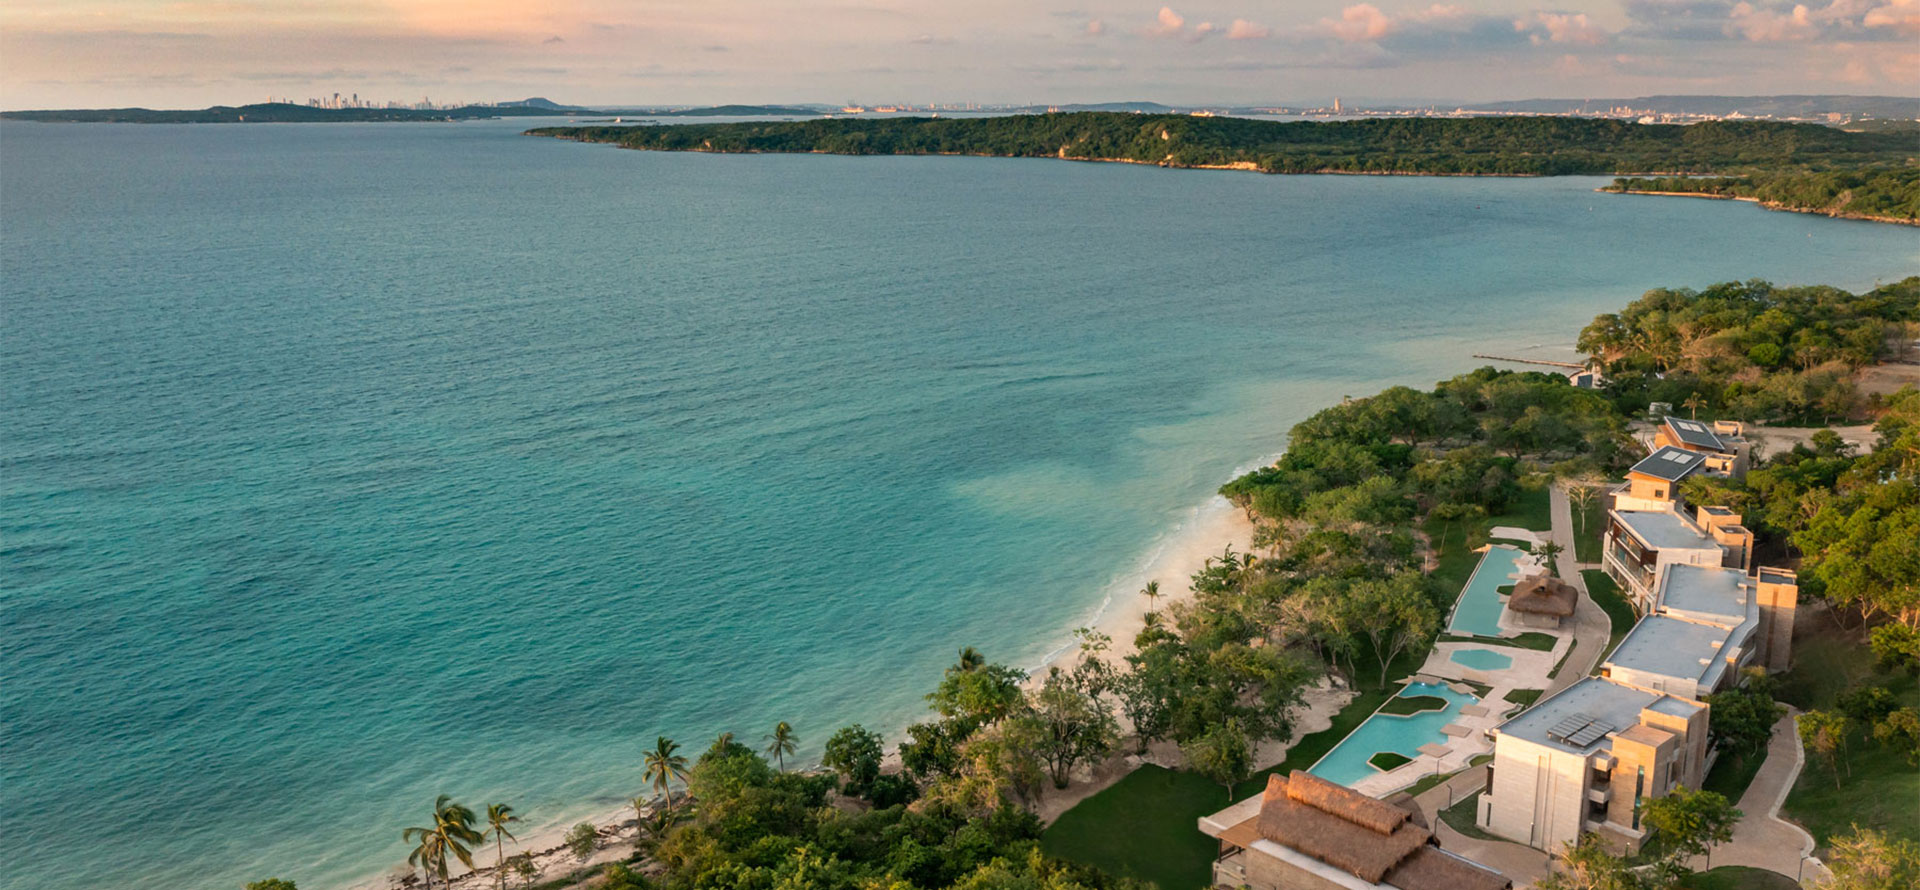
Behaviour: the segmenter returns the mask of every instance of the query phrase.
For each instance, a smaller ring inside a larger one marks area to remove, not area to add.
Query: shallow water
[[[1515,566],[1522,552],[1508,546],[1496,545],[1486,550],[1457,601],[1447,628],[1450,633],[1494,637],[1500,635],[1499,619],[1505,605],[1498,588],[1514,583]]]
[[[26,854],[0,873],[0,886],[57,890],[128,884],[225,890],[273,873],[318,890],[373,878],[403,857],[399,836],[439,794],[514,804],[540,826],[611,808],[642,786],[640,752],[665,733],[697,749],[723,729],[753,740],[784,718],[810,751],[846,721],[897,732],[959,646],[1029,666],[1065,641],[1237,469],[1280,449],[1288,426],[1329,401],[1470,369],[1473,351],[1563,356],[1580,324],[1652,287],[1751,277],[1860,287],[1920,269],[1913,230],[1765,212],[1744,204],[1593,195],[1594,180],[1295,178],[1042,161],[646,154],[520,137],[515,121],[456,125],[112,126],[0,125],[0,413],[1,836]],[[101,853],[99,814],[116,813],[114,850]]]

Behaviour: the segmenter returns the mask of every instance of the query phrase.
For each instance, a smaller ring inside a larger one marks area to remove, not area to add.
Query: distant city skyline
[[[436,0],[16,0],[0,10],[0,107],[193,107],[356,92],[382,101],[497,101],[537,96],[580,105],[767,103],[1043,104],[1143,100],[1188,104],[1479,102],[1548,97],[1791,93],[1920,94],[1920,0],[1832,0],[1824,5],[1734,0],[1504,0],[1456,5],[1414,2],[1054,2],[878,0],[798,4],[756,0],[571,0],[546,4]]]

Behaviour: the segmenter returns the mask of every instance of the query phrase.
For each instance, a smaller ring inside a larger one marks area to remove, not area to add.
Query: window
[[[1634,790],[1631,826],[1636,831],[1640,829],[1640,802],[1645,788],[1646,770],[1644,766],[1639,766],[1637,770]]]

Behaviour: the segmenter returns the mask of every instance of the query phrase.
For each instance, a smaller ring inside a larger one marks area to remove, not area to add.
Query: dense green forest
[[[1770,208],[1817,213],[1833,216],[1920,223],[1920,168],[1908,167],[1816,172],[1796,172],[1728,177],[1692,177],[1618,178],[1604,190],[1625,193],[1679,194],[1753,199]]]
[[[1677,125],[1644,125],[1612,120],[1531,116],[1466,119],[1381,119],[1327,122],[1277,122],[1225,117],[1084,112],[956,119],[908,118],[725,123],[664,127],[558,127],[530,130],[531,134],[652,150],[872,154],[951,154],[1126,161],[1184,167],[1241,166],[1273,173],[1365,173],[1527,175],[1634,173],[1728,173],[1790,169],[1827,170],[1903,164],[1915,154],[1911,139],[1901,135],[1850,133],[1819,125],[1743,121]]]
[[[1600,364],[1610,379],[1605,391],[1628,416],[1639,413],[1651,402],[1666,402],[1690,413],[1750,421],[1827,423],[1874,408],[1856,396],[1854,372],[1883,358],[1912,359],[1920,332],[1920,277],[1911,277],[1858,295],[1827,286],[1778,288],[1764,281],[1722,283],[1702,290],[1662,288],[1650,291],[1620,312],[1600,315],[1581,332],[1577,346]]]

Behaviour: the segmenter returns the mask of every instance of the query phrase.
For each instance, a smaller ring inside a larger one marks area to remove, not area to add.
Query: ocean
[[[405,857],[399,829],[421,822],[436,794],[515,805],[536,829],[611,810],[642,787],[641,751],[666,734],[696,753],[722,730],[756,741],[780,719],[796,725],[806,760],[846,722],[897,734],[962,645],[1023,668],[1039,665],[1197,520],[1219,483],[1281,450],[1288,426],[1328,403],[1400,383],[1423,386],[1479,365],[1472,352],[1566,358],[1580,326],[1651,288],[1750,278],[1862,288],[1920,271],[1914,229],[1764,211],[1734,202],[1594,195],[1600,180],[1269,176],[1043,160],[655,154],[518,136],[525,119],[478,123],[179,126],[0,124],[0,834],[16,852],[0,886],[52,890],[121,886],[229,890],[273,874],[322,890],[374,881]]]

